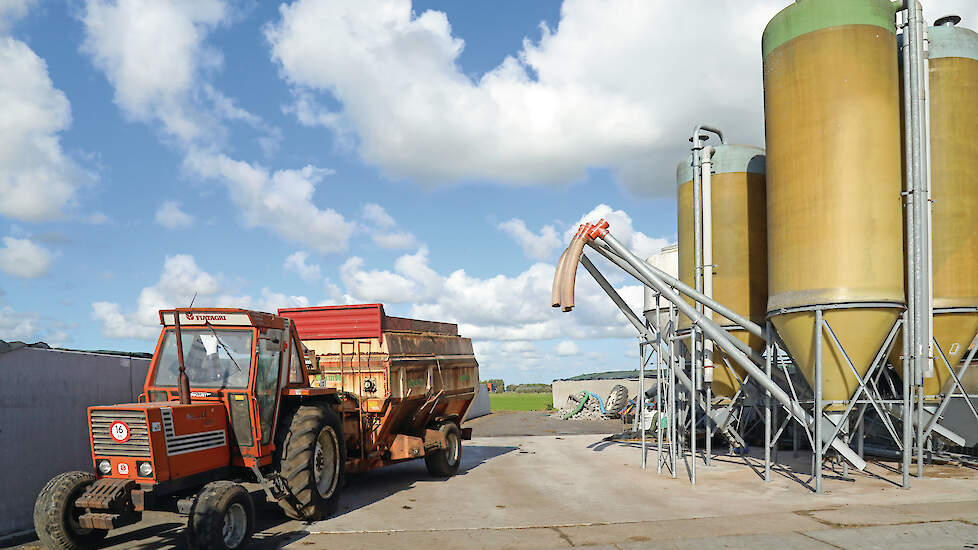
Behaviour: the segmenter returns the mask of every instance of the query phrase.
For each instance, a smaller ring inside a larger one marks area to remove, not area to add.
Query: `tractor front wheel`
[[[92,547],[106,537],[107,530],[82,528],[77,520],[83,511],[75,507],[74,503],[95,480],[95,476],[89,472],[73,471],[60,474],[48,482],[39,493],[34,508],[33,517],[36,534],[43,545],[48,548],[62,550],[78,550]]]
[[[246,547],[254,533],[255,515],[253,503],[248,492],[242,485],[229,481],[217,481],[205,485],[198,494],[191,508],[188,520],[188,535],[191,548],[199,550],[232,550]]]

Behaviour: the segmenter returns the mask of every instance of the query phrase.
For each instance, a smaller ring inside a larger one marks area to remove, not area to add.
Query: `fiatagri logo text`
[[[223,321],[227,320],[226,315],[220,314],[195,314],[191,312],[187,312],[185,316],[188,321]]]

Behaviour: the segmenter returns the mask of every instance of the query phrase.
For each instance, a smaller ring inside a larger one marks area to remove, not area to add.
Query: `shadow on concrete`
[[[427,471],[423,460],[412,460],[365,473],[348,476],[346,486],[340,502],[340,509],[333,517],[339,517],[405,490],[409,490],[419,483],[444,483],[449,478],[437,478],[430,475]],[[462,460],[457,476],[463,476],[491,459],[519,449],[515,446],[478,445],[464,445]]]
[[[436,478],[427,473],[423,460],[414,460],[348,477],[335,518],[364,507],[402,491],[409,490],[418,483],[444,483],[448,478]],[[112,532],[98,547],[104,548],[151,550],[187,549],[186,517],[167,512],[146,512],[143,522]],[[306,523],[286,518],[276,503],[266,501],[264,492],[255,484],[246,484],[251,493],[256,513],[256,530],[250,548],[265,549],[276,549],[307,537]],[[462,463],[456,476],[463,476],[491,459],[519,449],[515,446],[467,445],[463,446]],[[20,550],[38,550],[42,548],[35,537],[28,535],[10,543]]]

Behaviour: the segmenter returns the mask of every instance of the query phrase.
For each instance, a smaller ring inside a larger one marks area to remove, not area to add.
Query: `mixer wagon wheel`
[[[446,448],[424,454],[425,463],[429,473],[434,476],[441,477],[452,477],[457,471],[461,462],[462,452],[462,440],[459,428],[454,422],[446,422],[439,427],[446,441]]]
[[[254,531],[255,521],[254,507],[249,493],[243,486],[231,481],[215,481],[204,486],[198,494],[191,508],[188,520],[188,532],[190,547],[199,550],[229,550],[247,547]]]
[[[57,475],[44,486],[37,497],[33,514],[35,530],[40,542],[47,548],[63,550],[73,550],[91,547],[106,537],[107,530],[82,528],[78,522],[78,517],[85,511],[74,507],[75,500],[95,481],[95,476],[89,472],[73,471]]]
[[[340,493],[343,485],[346,453],[340,420],[332,408],[326,405],[303,405],[298,408],[292,417],[288,431],[283,442],[280,463],[280,471],[290,490],[291,496],[277,501],[288,517],[301,520],[313,520],[325,518],[337,509]]]

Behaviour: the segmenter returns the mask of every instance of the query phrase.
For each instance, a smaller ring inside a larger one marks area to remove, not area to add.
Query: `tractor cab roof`
[[[180,326],[208,325],[215,326],[252,326],[260,328],[281,329],[285,328],[287,322],[285,318],[269,313],[237,308],[178,308],[180,309],[160,310],[160,321],[163,326],[174,326],[174,315],[178,312]]]

